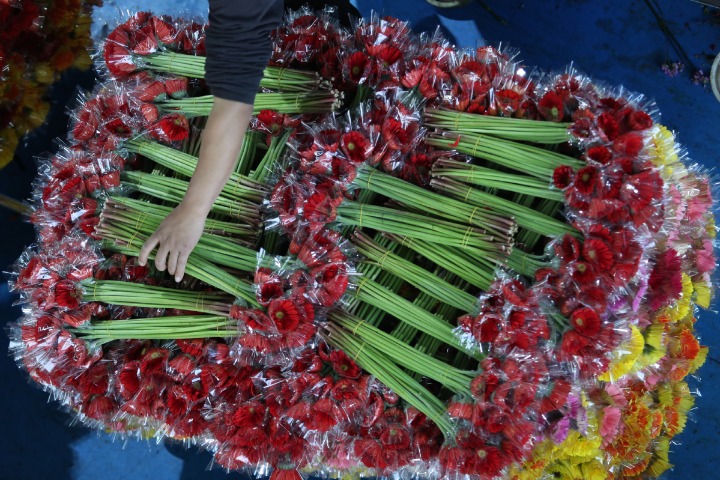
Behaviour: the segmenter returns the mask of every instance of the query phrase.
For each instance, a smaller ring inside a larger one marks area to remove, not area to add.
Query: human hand
[[[155,267],[162,272],[167,267],[168,272],[175,277],[176,282],[180,282],[183,278],[188,258],[190,254],[197,244],[203,232],[206,216],[199,212],[180,203],[163,221],[154,233],[150,236],[141,249],[138,259],[140,265],[145,265],[151,252],[159,245],[155,260]]]

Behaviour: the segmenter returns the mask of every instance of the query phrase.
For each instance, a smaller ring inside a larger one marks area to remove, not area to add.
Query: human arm
[[[139,261],[141,265],[145,264],[150,253],[159,245],[155,260],[156,267],[161,271],[167,270],[179,282],[183,277],[188,257],[197,244],[203,231],[207,215],[234,169],[253,110],[252,104],[216,98],[205,128],[203,132],[199,160],[182,202],[167,216],[154,233],[144,244],[139,255]]]
[[[166,218],[144,244],[139,254],[139,264],[144,265],[152,251],[158,246],[155,264],[160,271],[167,270],[178,282],[182,279],[188,257],[199,241],[209,210],[233,171],[252,114],[254,98],[271,52],[270,31],[280,23],[283,10],[283,0],[255,0],[251,2],[239,2],[235,0],[210,0],[210,23],[206,37],[207,56],[206,67],[206,81],[216,99],[203,132],[198,164],[182,201]]]

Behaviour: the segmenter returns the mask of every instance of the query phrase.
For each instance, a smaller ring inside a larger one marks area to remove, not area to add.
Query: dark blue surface
[[[660,62],[676,59],[642,0],[617,0],[607,1],[569,0],[524,2],[514,0],[486,1],[508,24],[503,25],[477,3],[453,10],[438,10],[420,0],[402,1],[357,0],[356,4],[365,16],[372,10],[411,21],[417,30],[433,30],[437,24],[460,46],[476,46],[483,36],[491,46],[502,42],[519,50],[526,64],[548,70],[562,70],[569,64],[609,85],[620,85],[653,98],[662,113],[662,122],[677,133],[692,161],[714,169],[720,162],[720,105],[709,91],[692,84],[687,71],[672,79],[661,73]],[[0,480],[70,479],[137,480],[176,480],[224,478],[242,478],[238,475],[226,476],[221,470],[205,471],[210,455],[183,455],[185,462],[154,442],[114,441],[111,436],[68,425],[71,418],[28,381],[9,356],[1,356],[0,373],[3,388],[0,397]],[[720,467],[720,351],[720,325],[717,312],[702,312],[697,326],[703,344],[711,346],[708,362],[700,371],[702,382],[691,380],[691,388],[699,388],[701,393],[685,432],[675,438],[682,443],[671,446],[671,461],[677,467],[664,477],[672,479],[716,478]],[[52,139],[63,134],[66,125],[65,108],[74,95],[77,83],[89,87],[93,78],[74,74],[66,76],[53,90],[54,109],[48,125],[30,139],[14,163],[0,172],[0,192],[18,199],[27,198],[34,175],[34,156],[53,149]],[[687,0],[660,1],[669,25],[698,67],[707,62],[702,53],[717,53],[720,42],[720,26],[696,4]],[[16,215],[0,208],[0,268],[7,269],[34,237],[33,229]],[[0,321],[4,324],[19,317],[19,308],[10,306],[14,298],[0,282]],[[192,1],[152,2],[161,13],[187,12]],[[106,1],[105,15],[118,5],[130,11],[138,8],[129,1]],[[0,351],[7,352],[7,335],[0,335]],[[197,1],[193,10],[200,11],[203,5]]]

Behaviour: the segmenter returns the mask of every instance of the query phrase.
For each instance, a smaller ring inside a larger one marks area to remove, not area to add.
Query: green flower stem
[[[457,132],[463,135],[469,133],[486,134],[510,140],[521,141],[544,144],[557,144],[569,142],[572,138],[568,131],[572,123],[563,123],[481,115],[456,111],[447,109],[429,108],[424,111],[425,126],[436,128],[440,128]]]
[[[531,254],[515,249],[507,260],[507,267],[529,278],[533,278],[536,271],[542,268],[549,266],[548,262],[544,260],[544,257]]]
[[[388,291],[381,285],[369,279],[362,278],[353,294],[361,301],[374,305],[401,321],[411,325],[420,331],[424,332],[459,350],[465,351],[468,355],[475,357],[478,353],[466,349],[453,332],[451,326],[442,319],[417,306],[395,293]]]
[[[358,252],[377,264],[381,268],[406,281],[428,295],[453,306],[465,312],[470,312],[476,308],[477,300],[474,296],[446,282],[435,275],[409,261],[398,256],[374,243],[369,238],[358,232],[353,238],[353,242]]]
[[[251,130],[247,130],[243,141],[238,161],[236,165],[234,173],[247,177],[253,165],[258,146],[264,136],[259,132]]]
[[[185,270],[187,274],[222,291],[244,300],[252,309],[260,306],[255,297],[254,287],[251,281],[236,277],[194,253],[190,253]],[[138,256],[142,246],[147,239],[145,235],[135,233],[131,234],[119,229],[108,229],[98,225],[96,232],[103,240],[103,248],[120,253],[132,256]],[[149,259],[154,260],[155,256],[155,250],[149,255]]]
[[[383,353],[337,328],[330,325],[325,339],[330,345],[343,350],[363,368],[396,393],[407,402],[429,417],[441,430],[448,439],[452,436],[453,428],[445,413],[445,405],[410,376],[399,368]]]
[[[121,176],[124,184],[140,192],[171,203],[177,205],[182,201],[189,182],[179,179],[133,171],[124,171]],[[211,208],[211,212],[242,220],[259,226],[260,220],[259,204],[245,200],[229,198],[222,193],[216,200]]]
[[[160,52],[154,54],[135,57],[140,66],[158,72],[171,73],[192,78],[204,78],[206,57],[170,52]],[[291,69],[272,67],[266,67],[260,86],[264,88],[298,92],[317,90],[320,86],[325,86],[325,82],[315,73]]]
[[[422,239],[434,243],[465,248],[474,248],[489,256],[502,257],[508,254],[511,249],[510,245],[479,229],[447,221],[432,218],[422,215],[375,205],[371,205],[345,200],[337,209],[337,221],[341,223],[374,229],[380,231]]]
[[[276,171],[276,164],[285,151],[288,140],[292,134],[292,130],[287,130],[280,135],[272,138],[271,143],[267,151],[257,166],[254,171],[250,172],[250,178],[260,183],[266,183],[271,175]]]
[[[563,193],[555,189],[546,181],[523,175],[515,175],[489,168],[478,166],[444,158],[439,158],[432,167],[432,177],[451,178],[473,185],[492,188],[558,201],[564,201]]]
[[[532,252],[543,237],[544,236],[526,229],[521,229],[516,236],[516,243],[523,246],[524,249]],[[538,204],[533,207],[539,214],[551,217],[555,217],[561,210],[563,203],[554,201],[553,200],[543,199]]]
[[[71,330],[75,335],[87,341],[92,341],[100,344],[122,339],[151,340],[173,340],[184,339],[233,337],[239,334],[237,322],[223,316],[207,315],[187,315],[185,316],[175,316],[138,319],[93,321],[79,328]]]
[[[105,280],[95,280],[81,283],[82,297],[83,302],[100,302],[117,305],[123,305],[148,308],[170,308],[216,314],[227,314],[233,301],[232,297],[216,292],[199,292],[175,289],[129,282]]]
[[[377,328],[366,324],[362,319],[337,311],[329,315],[328,320],[332,323],[338,325],[351,332],[369,345],[383,352],[396,363],[407,369],[437,381],[456,393],[470,394],[469,384],[475,376],[472,372],[461,371],[419,351]]]
[[[456,198],[461,198],[473,205],[489,208],[505,215],[512,216],[517,222],[522,227],[545,236],[560,236],[568,233],[579,234],[570,224],[539,213],[535,210],[482,191],[451,179],[437,178],[431,181],[431,186],[436,189]]]
[[[128,152],[139,154],[159,164],[169,168],[187,177],[192,177],[198,162],[198,158],[159,143],[138,138],[125,142],[124,147]],[[220,194],[232,200],[237,200],[241,199],[261,203],[269,191],[267,187],[261,183],[242,175],[232,173]]]
[[[453,249],[415,238],[392,235],[387,236],[393,240],[411,249],[466,281],[470,284],[483,290],[487,290],[495,277],[494,273],[496,268],[495,262],[478,255],[459,255],[464,249]]]
[[[562,165],[568,165],[577,169],[583,167],[583,162],[571,157],[540,148],[490,136],[478,134],[467,134],[463,135],[451,132],[431,133],[425,139],[426,144],[445,150],[453,150],[492,162],[513,170],[522,172],[546,181],[551,178],[555,169]]]
[[[247,248],[220,236],[203,233],[200,238],[198,243],[194,250],[199,256],[214,263],[247,272],[254,272],[257,265],[257,251]],[[120,228],[129,233],[133,234],[137,232],[149,237],[155,232],[165,217],[161,215],[139,212],[125,207],[118,209],[112,201],[107,201],[101,216],[101,222],[106,229]]]
[[[257,93],[253,105],[253,114],[257,115],[263,110],[269,109],[288,114],[305,114],[330,113],[339,107],[340,103],[337,94],[331,91],[303,93]],[[214,103],[214,96],[210,95],[200,96],[174,100],[164,100],[155,102],[162,112],[169,113],[182,113],[188,117],[209,116]]]
[[[509,241],[516,229],[515,223],[510,219],[497,215],[490,211],[472,206],[468,204],[422,188],[405,181],[379,171],[367,165],[363,165],[358,168],[357,175],[353,183],[360,188],[370,190],[402,203],[418,208],[432,215],[451,221],[474,226],[484,230],[504,241]]]
[[[248,224],[243,224],[239,222],[229,222],[213,219],[207,219],[205,224],[204,233],[225,237],[229,240],[237,243],[243,245],[247,243],[254,243],[258,233],[258,229]],[[132,199],[127,197],[111,196],[106,203],[106,207],[111,202],[119,209],[126,208],[137,212],[163,218],[172,212],[172,208],[163,205]]]
[[[356,268],[363,277],[373,280],[384,287],[393,292],[398,292],[404,283],[402,280],[388,272],[381,269],[377,264],[365,263],[358,263]],[[361,302],[351,297],[348,301],[346,310],[364,319],[369,323],[375,326],[379,325],[385,315],[384,311],[372,305]],[[376,234],[374,239],[377,244],[402,256],[406,252],[400,251],[400,246],[379,234]]]

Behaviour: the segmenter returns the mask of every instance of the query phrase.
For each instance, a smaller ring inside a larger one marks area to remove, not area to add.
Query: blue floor
[[[662,123],[677,132],[692,161],[714,170],[720,162],[720,104],[708,90],[693,84],[687,71],[671,79],[661,72],[660,63],[677,59],[642,0],[623,0],[485,1],[506,23],[501,23],[477,3],[453,10],[438,10],[419,0],[359,0],[354,2],[365,16],[374,11],[410,20],[415,30],[434,30],[437,24],[459,46],[474,46],[484,39],[493,46],[501,42],[519,50],[526,64],[548,70],[562,70],[572,61],[577,69],[611,85],[620,85],[654,99],[662,113]],[[3,390],[0,399],[0,480],[97,480],[173,480],[231,478],[218,469],[206,473],[209,455],[189,455],[184,461],[154,443],[113,441],[112,437],[69,424],[70,417],[28,381],[9,356],[1,356],[0,369]],[[708,361],[700,371],[701,381],[691,379],[692,386],[701,392],[690,422],[671,449],[671,461],[676,468],[664,476],[669,479],[716,478],[720,467],[720,323],[717,311],[700,313],[698,329],[702,343],[711,347]],[[79,84],[86,89],[92,84],[92,76],[66,75],[53,91],[54,109],[48,125],[35,134],[19,152],[17,160],[0,172],[0,192],[16,198],[27,198],[34,173],[34,156],[53,150],[52,138],[62,135],[66,120],[63,114]],[[720,14],[703,13],[702,7],[688,0],[660,0],[664,17],[694,63],[708,71],[708,54],[717,54],[720,43]],[[0,209],[0,268],[7,270],[23,248],[34,240],[33,230],[17,216]],[[206,8],[204,2],[157,0],[152,3],[159,13],[194,15]],[[0,322],[4,324],[20,316],[18,307],[11,306],[15,298],[0,282]],[[100,20],[115,18],[118,11],[133,11],[148,2],[108,1],[96,17]],[[7,335],[0,335],[0,351],[7,351]],[[102,21],[94,29],[101,31]]]

